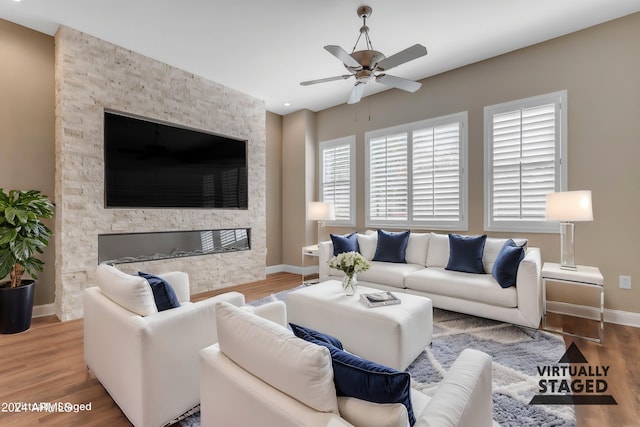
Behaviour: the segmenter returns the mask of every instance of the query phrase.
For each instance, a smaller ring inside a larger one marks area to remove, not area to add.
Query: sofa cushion
[[[475,301],[501,307],[513,308],[518,306],[516,287],[502,288],[490,274],[471,274],[448,270],[438,267],[432,267],[419,270],[406,276],[405,283],[408,289],[433,294],[457,298],[463,301]]]
[[[306,339],[317,344],[327,347],[331,353],[336,391],[338,396],[347,396],[377,403],[402,403],[407,410],[410,426],[416,422],[411,403],[411,378],[409,373],[400,371],[372,362],[340,349],[328,343],[315,340],[308,335]]]
[[[485,273],[482,261],[484,246],[487,237],[486,235],[476,236],[465,236],[454,234],[449,234],[450,250],[450,254],[446,269],[455,271],[479,274]]]
[[[446,267],[449,259],[449,238],[447,234],[431,233],[429,239],[429,243],[427,255],[427,267]]]
[[[96,270],[96,281],[98,286],[106,297],[128,310],[141,316],[147,316],[158,312],[151,287],[145,278],[128,274],[123,272],[112,266],[105,264],[99,264]]]
[[[397,232],[389,232],[379,229],[376,250],[373,261],[377,261],[397,263],[406,263],[406,250],[410,233],[409,231]]]
[[[146,279],[151,287],[157,309],[159,312],[170,309],[180,307],[180,303],[177,297],[173,287],[169,282],[162,278],[148,273],[138,272],[138,275]]]
[[[368,261],[372,261],[376,251],[377,241],[377,233],[375,234],[370,233],[364,234],[357,233],[357,238],[360,254]]]
[[[226,356],[244,369],[268,384],[317,411],[324,412],[338,413],[336,392],[333,380],[333,372],[330,353],[328,349],[298,338],[287,328],[225,302],[219,302],[215,305],[217,330],[220,349]]]
[[[333,255],[335,256],[341,253],[348,252],[358,252],[358,246],[357,235],[355,232],[348,235],[343,236],[339,235],[329,234],[333,244]]]
[[[328,334],[323,333],[316,330],[298,325],[293,323],[289,323],[289,327],[290,326],[295,336],[307,340],[306,337],[309,336],[318,341],[325,342],[334,346],[340,349],[343,349],[343,346],[339,339]]]
[[[504,245],[495,262],[492,271],[492,275],[503,288],[507,288],[516,284],[517,271],[520,263],[524,258],[525,254],[524,248],[517,245],[513,240],[509,239]]]
[[[407,263],[416,264],[424,266],[426,265],[427,252],[429,243],[430,234],[426,233],[414,233],[410,233],[405,256]]]
[[[409,274],[424,268],[425,267],[415,264],[408,264],[392,263],[377,261],[370,261],[370,268],[363,272],[358,273],[358,280],[366,282],[382,284],[398,288],[405,288],[405,277]]]

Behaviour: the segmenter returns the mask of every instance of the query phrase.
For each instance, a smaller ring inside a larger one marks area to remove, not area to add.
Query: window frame
[[[375,227],[406,228],[420,230],[468,231],[468,112],[464,111],[391,127],[365,132],[365,227]],[[435,127],[452,124],[459,123],[459,190],[460,216],[457,221],[431,220],[413,220],[413,132]],[[401,133],[407,133],[407,169],[408,173],[407,182],[407,218],[402,220],[372,220],[371,217],[369,200],[371,191],[370,186],[370,149],[371,139],[386,136],[396,135]]]
[[[345,220],[338,219],[329,221],[324,221],[326,225],[334,226],[355,227],[356,223],[356,158],[355,145],[356,139],[355,135],[347,136],[325,141],[321,141],[318,145],[318,172],[318,193],[320,201],[324,201],[324,178],[324,150],[331,149],[341,146],[348,146],[350,159],[349,180],[350,193],[349,210],[349,219]]]
[[[549,104],[555,104],[557,108],[555,112],[556,124],[555,133],[556,137],[555,150],[555,176],[554,191],[566,191],[568,170],[567,166],[568,116],[567,89],[554,92],[493,105],[484,107],[484,230],[495,232],[551,233],[558,233],[557,222],[547,221],[543,219],[537,220],[496,220],[493,216],[493,194],[491,190],[493,186],[493,117],[497,114],[501,114],[529,108],[538,107]]]

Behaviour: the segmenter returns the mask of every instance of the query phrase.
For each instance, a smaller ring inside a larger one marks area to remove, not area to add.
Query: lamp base
[[[575,263],[574,238],[574,224],[569,222],[560,222],[561,248],[561,257],[560,268],[567,270],[577,270]]]

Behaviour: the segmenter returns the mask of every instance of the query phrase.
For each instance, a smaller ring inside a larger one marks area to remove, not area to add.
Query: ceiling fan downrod
[[[366,19],[371,16],[372,12],[372,7],[364,5],[358,8],[357,11],[358,16],[363,19],[363,24],[360,28],[360,33],[352,50],[352,53],[356,51],[357,46],[363,33],[365,37],[366,50],[374,50],[369,36],[369,28],[366,24]]]

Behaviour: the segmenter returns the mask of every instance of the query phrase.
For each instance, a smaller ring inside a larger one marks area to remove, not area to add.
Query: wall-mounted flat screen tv
[[[112,112],[104,111],[105,182],[105,207],[110,208],[205,208],[248,209],[247,161],[247,141],[232,138]]]

